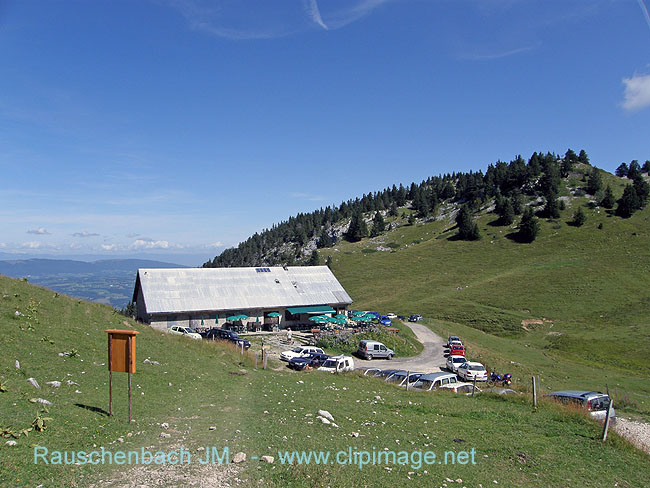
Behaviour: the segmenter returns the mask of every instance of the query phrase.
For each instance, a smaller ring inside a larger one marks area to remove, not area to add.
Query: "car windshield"
[[[452,358],[452,362],[455,363],[464,363],[466,361],[465,358]]]
[[[195,331],[191,328],[188,327],[184,329],[185,333],[195,333]]]
[[[609,402],[609,398],[606,396],[600,396],[602,397],[597,397],[590,400],[590,409],[593,410],[605,410],[608,408]]]
[[[229,335],[231,338],[235,339],[239,339],[239,338],[238,334],[234,332],[230,332]]]
[[[294,352],[298,353],[303,352],[303,348],[299,346],[295,348],[291,351]]]
[[[472,371],[485,371],[485,367],[481,365],[470,365],[468,369]]]
[[[432,381],[428,380],[420,380],[415,383],[414,388],[424,389],[426,390],[430,389],[433,383]]]
[[[335,368],[336,366],[336,361],[332,360],[327,360],[323,365],[323,367],[328,368]]]

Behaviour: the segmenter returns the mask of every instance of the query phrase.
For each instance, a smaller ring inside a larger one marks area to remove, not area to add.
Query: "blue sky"
[[[484,170],[489,163],[538,150],[564,153],[568,147],[587,150],[593,164],[611,171],[623,161],[650,159],[650,20],[643,0],[467,0],[262,0],[0,1],[0,229],[0,253],[121,256],[148,253],[197,265],[255,232],[294,215],[397,184],[456,170]]]

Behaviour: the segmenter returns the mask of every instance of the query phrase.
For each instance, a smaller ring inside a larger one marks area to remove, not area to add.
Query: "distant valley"
[[[8,260],[0,261],[0,274],[15,278],[25,278],[30,282],[70,296],[108,305],[119,309],[125,307],[131,299],[137,270],[139,268],[182,268],[187,266],[151,260],[137,259],[121,259],[101,260],[90,262],[56,259],[27,259],[25,260]]]

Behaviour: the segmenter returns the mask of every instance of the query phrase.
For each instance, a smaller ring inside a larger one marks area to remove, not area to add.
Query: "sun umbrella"
[[[226,318],[226,320],[232,322],[232,321],[236,321],[240,320],[240,316],[238,315],[234,315],[236,316],[230,316]]]
[[[342,314],[338,314],[334,316],[334,318],[339,319],[343,319],[343,320],[347,319],[347,316],[346,316]]]
[[[276,312],[271,312],[266,315],[269,317],[280,317],[281,315],[280,313]]]
[[[356,317],[361,316],[363,316],[367,314],[364,312],[354,312],[352,315]]]
[[[313,316],[315,317],[311,317],[307,320],[309,320],[316,323],[324,323],[328,321],[323,317],[321,316]]]
[[[249,316],[248,316],[244,314],[241,314],[237,316],[239,320],[245,320],[249,319]]]

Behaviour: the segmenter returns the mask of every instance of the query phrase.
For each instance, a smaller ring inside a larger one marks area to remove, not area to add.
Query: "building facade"
[[[195,327],[222,327],[230,316],[244,315],[248,317],[244,322],[262,325],[271,323],[281,328],[307,323],[310,316],[326,314],[331,315],[345,311],[353,301],[327,266],[302,267],[216,268],[138,269],[133,296],[137,311],[137,319],[155,328],[165,330],[174,325]]]

